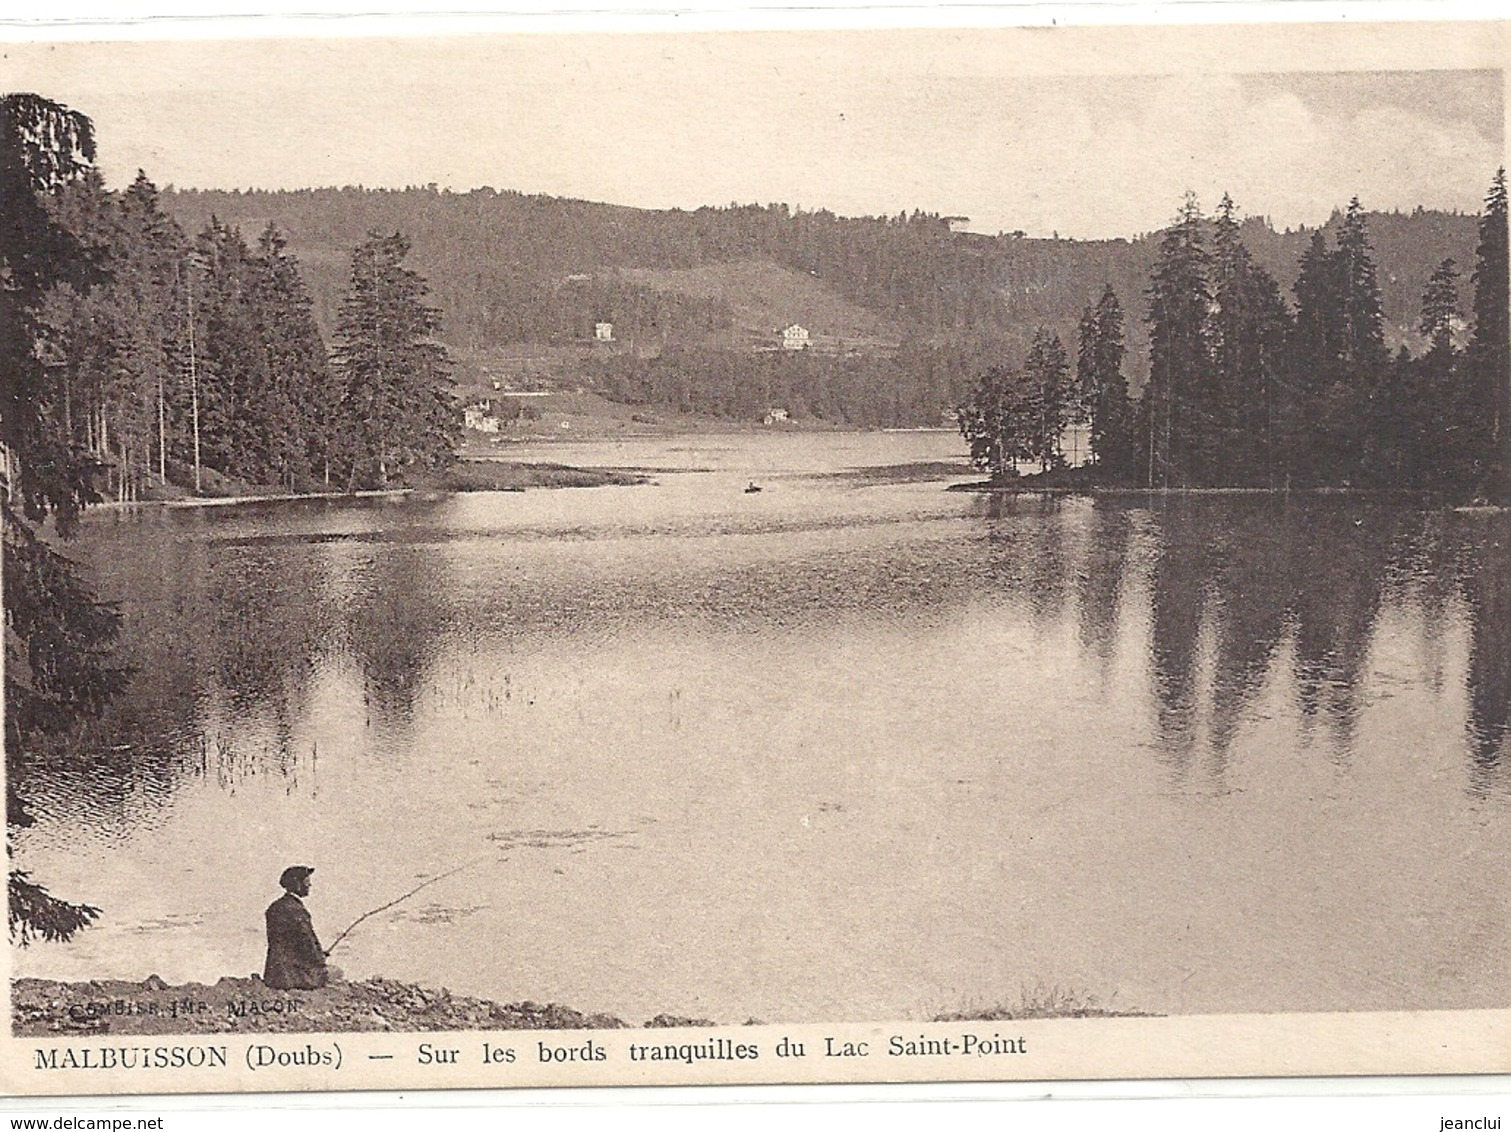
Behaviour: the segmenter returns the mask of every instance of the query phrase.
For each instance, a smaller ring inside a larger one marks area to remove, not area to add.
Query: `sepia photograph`
[[[0,382],[10,1023],[0,1053],[6,1092],[42,1094],[505,1086],[1511,1072],[1511,350],[1502,22],[657,30],[8,38],[0,43]]]

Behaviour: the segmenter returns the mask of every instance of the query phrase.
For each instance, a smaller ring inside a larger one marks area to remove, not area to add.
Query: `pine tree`
[[[427,285],[418,274],[402,265],[410,245],[401,234],[372,233],[354,252],[350,287],[337,329],[333,364],[340,384],[342,413],[356,445],[347,470],[349,487],[364,482],[385,486],[407,467],[434,467],[452,458],[459,428],[452,395],[449,357],[436,339],[440,326],[440,313],[426,303]]]
[[[166,429],[174,386],[173,280],[184,248],[176,226],[158,209],[155,189],[142,173],[124,194],[110,193],[92,171],[60,190],[54,207],[58,222],[89,248],[102,273],[86,291],[67,286],[52,288],[41,307],[38,347],[62,381],[64,429],[74,443],[86,450],[108,479],[108,488],[120,500],[135,498],[144,487],[165,480]]]
[[[1035,419],[1032,434],[1032,458],[1037,459],[1044,472],[1064,465],[1063,437],[1073,412],[1073,392],[1069,380],[1069,365],[1066,352],[1059,336],[1043,326],[1036,330],[1025,366],[1025,375],[1031,391]]]
[[[1283,369],[1289,316],[1274,278],[1254,261],[1242,240],[1233,200],[1225,193],[1215,221],[1213,247],[1213,304],[1208,324],[1214,370],[1212,418],[1222,453],[1213,483],[1275,486],[1281,477],[1277,437],[1281,405],[1280,374]]]
[[[1345,390],[1346,413],[1333,421],[1342,442],[1343,467],[1339,469],[1344,482],[1358,482],[1367,478],[1388,480],[1388,472],[1381,465],[1377,437],[1389,427],[1392,408],[1380,394],[1390,356],[1385,342],[1382,298],[1368,238],[1366,220],[1358,197],[1351,199],[1337,238],[1335,255],[1342,299],[1341,352],[1339,359]]]
[[[1147,477],[1150,486],[1183,486],[1204,483],[1215,470],[1219,455],[1211,409],[1213,404],[1211,361],[1207,336],[1207,315],[1212,298],[1209,285],[1210,258],[1201,231],[1202,217],[1194,194],[1188,193],[1175,223],[1163,237],[1148,293],[1151,367],[1146,393],[1146,424],[1150,431]]]
[[[87,117],[33,94],[0,97],[0,375],[0,451],[3,455],[3,549],[5,608],[5,741],[8,827],[29,825],[23,799],[35,746],[101,708],[125,680],[125,672],[110,665],[108,652],[120,625],[114,610],[97,602],[71,563],[39,538],[33,525],[51,517],[60,535],[70,535],[83,508],[93,500],[90,454],[75,444],[66,425],[66,392],[37,349],[41,336],[40,312],[51,289],[69,284],[81,292],[103,278],[93,252],[53,216],[46,203],[88,176],[94,157],[93,128]],[[12,869],[8,879],[8,924],[13,939],[65,940],[94,919],[99,910],[55,898],[22,871]]]
[[[1484,463],[1478,486],[1484,494],[1511,500],[1511,324],[1511,313],[1511,288],[1508,284],[1507,178],[1503,166],[1494,176],[1479,225],[1479,237],[1474,274],[1474,329],[1469,350],[1473,389],[1470,397],[1480,426],[1472,442]]]
[[[133,313],[133,371],[136,401],[145,408],[146,427],[134,439],[134,447],[143,457],[143,479],[166,484],[169,422],[180,393],[177,378],[184,326],[176,316],[177,288],[186,251],[186,240],[180,227],[162,211],[156,187],[141,170],[121,198],[122,225],[127,237],[130,279],[129,300]]]
[[[40,336],[38,316],[50,288],[70,284],[81,291],[101,278],[96,255],[52,216],[42,202],[80,180],[91,170],[94,156],[93,128],[86,117],[35,95],[19,94],[0,98],[0,266],[0,374],[0,442],[22,466],[6,469],[8,502],[38,521],[51,513],[66,530],[92,496],[89,456],[75,448],[68,433],[57,424],[66,416],[62,390],[51,377],[35,348]]]
[[[279,481],[293,490],[313,472],[326,482],[338,435],[339,403],[324,346],[312,312],[312,306],[295,258],[288,252],[285,238],[270,224],[261,235],[253,261],[258,328],[270,383],[270,408],[266,422],[269,452]]]
[[[251,484],[274,482],[277,478],[271,448],[283,407],[276,401],[273,375],[269,370],[256,304],[259,281],[251,255],[241,232],[213,218],[195,241],[194,261],[186,276],[197,342],[196,367],[200,456],[204,466]]]
[[[1090,419],[1090,443],[1100,478],[1109,483],[1129,483],[1134,471],[1133,413],[1123,369],[1125,350],[1123,311],[1112,286],[1107,283],[1096,305],[1085,309],[1079,327],[1077,378],[1079,396]]]
[[[1341,224],[1335,249],[1328,251],[1322,232],[1315,233],[1302,261],[1295,289],[1298,304],[1291,340],[1290,385],[1295,394],[1287,416],[1288,463],[1302,483],[1339,486],[1364,482],[1390,483],[1389,437],[1396,427],[1391,418],[1394,411],[1388,389],[1390,358],[1384,339],[1382,302],[1363,209],[1357,197],[1352,199]]]
[[[1418,330],[1429,343],[1428,354],[1448,355],[1452,351],[1454,325],[1460,316],[1458,305],[1458,285],[1459,274],[1455,261],[1448,257],[1437,266],[1424,289],[1421,302],[1421,314]]]
[[[1324,233],[1317,229],[1301,259],[1294,289],[1297,303],[1290,345],[1290,397],[1287,402],[1283,430],[1284,462],[1299,484],[1314,485],[1330,482],[1343,459],[1336,449],[1333,424],[1346,412],[1344,377],[1339,363],[1342,297],[1336,261],[1328,247]]]
[[[1459,316],[1456,263],[1450,257],[1438,264],[1422,294],[1419,330],[1429,343],[1423,358],[1409,365],[1400,362],[1391,389],[1392,412],[1388,422],[1392,427],[1384,440],[1397,446],[1394,466],[1398,469],[1397,484],[1420,488],[1460,490],[1466,477],[1472,478],[1476,427],[1473,402],[1465,387],[1453,336]]]

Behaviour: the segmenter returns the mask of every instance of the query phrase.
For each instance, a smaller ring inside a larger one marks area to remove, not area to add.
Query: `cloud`
[[[535,38],[362,42],[69,44],[7,54],[14,78],[95,116],[105,170],[114,184],[125,184],[140,164],[155,180],[199,187],[292,187],[355,183],[392,186],[434,182],[463,191],[482,184],[651,207],[778,201],[854,214],[922,209],[971,216],[973,228],[1084,236],[1129,236],[1168,224],[1188,187],[1209,207],[1227,190],[1245,212],[1269,215],[1280,226],[1320,222],[1356,193],[1370,208],[1476,208],[1501,154],[1498,72],[1135,75],[1027,75],[970,40],[908,39],[913,51],[865,51],[871,41],[812,36]]]
[[[1007,129],[1017,174],[998,191],[995,208],[981,212],[1002,227],[1091,236],[1129,235],[1161,227],[1170,220],[1188,188],[1209,207],[1226,191],[1245,212],[1269,215],[1280,226],[1318,223],[1356,194],[1374,210],[1422,206],[1473,211],[1499,160],[1497,143],[1483,134],[1468,111],[1457,114],[1358,99],[1361,109],[1333,110],[1324,103],[1276,88],[1281,79],[1256,88],[1230,76],[1153,78],[1120,101],[1092,83],[1076,97],[1048,89],[1027,98],[1024,121]],[[1364,87],[1369,75],[1343,79]]]

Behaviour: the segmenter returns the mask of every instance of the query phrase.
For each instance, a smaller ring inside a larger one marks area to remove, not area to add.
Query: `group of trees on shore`
[[[1073,374],[1058,336],[1041,328],[1023,368],[988,368],[956,416],[975,462],[999,478],[1011,478],[1023,462],[1048,471],[1067,464],[1064,439],[1072,425],[1089,425],[1094,481],[1109,485],[1151,487],[1352,487],[1439,492],[1460,497],[1503,495],[1511,488],[1511,372],[1508,367],[1507,191],[1502,169],[1486,197],[1473,272],[1472,324],[1462,316],[1460,267],[1450,258],[1439,263],[1423,293],[1419,331],[1427,347],[1416,357],[1403,345],[1393,358],[1385,342],[1381,295],[1363,208],[1351,201],[1332,247],[1318,230],[1300,260],[1292,310],[1272,274],[1249,255],[1232,200],[1225,195],[1215,217],[1205,218],[1190,194],[1162,240],[1146,293],[1151,368],[1138,398],[1131,398],[1124,370],[1125,315],[1111,285],[1080,320],[1077,359]]]
[[[402,235],[371,232],[352,255],[350,279],[330,350],[318,329],[298,262],[271,223],[250,244],[240,231],[213,218],[191,239],[161,207],[157,189],[142,172],[124,192],[109,191],[91,164],[44,193],[43,206],[52,223],[75,243],[90,275],[58,281],[35,303],[33,347],[42,360],[59,441],[83,454],[101,488],[121,500],[161,491],[212,492],[224,481],[288,491],[383,486],[403,467],[427,467],[450,458],[457,434],[446,353],[437,341],[439,314],[425,302],[425,281],[403,264],[410,247]]]
[[[202,493],[217,475],[253,487],[380,486],[409,469],[448,461],[460,432],[436,311],[425,303],[425,281],[403,265],[409,247],[402,235],[373,233],[353,254],[350,289],[329,352],[315,324],[297,263],[271,225],[251,247],[238,231],[213,220],[192,240],[161,210],[156,189],[142,173],[124,193],[107,190],[97,169],[92,125],[87,117],[34,94],[0,97],[0,499],[4,545],[6,819],[9,828],[28,825],[27,784],[37,753],[101,711],[130,675],[111,655],[121,622],[54,544],[71,536],[85,507],[107,492],[124,501],[149,491]],[[97,915],[95,908],[59,899],[14,868],[8,876],[8,923],[13,939],[66,939]]]

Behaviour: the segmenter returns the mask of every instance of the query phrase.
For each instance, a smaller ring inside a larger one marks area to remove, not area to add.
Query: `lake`
[[[323,939],[430,875],[468,866],[355,930],[332,957],[351,978],[377,974],[507,1001],[555,1001],[640,1022],[662,1011],[726,1022],[920,1019],[1056,988],[1109,1007],[1165,1013],[1498,1007],[1511,1006],[1511,772],[1511,517],[1340,497],[1038,498],[946,492],[972,477],[954,434],[739,434],[518,449],[516,458],[655,469],[649,486],[171,509],[93,515],[70,550],[123,611],[134,682],[86,744],[93,770],[56,760],[29,786],[37,825],[16,835],[16,862],[60,895],[101,905],[104,918],[70,944],[15,951],[18,976],[201,980],[261,969],[264,909],[286,864],[315,865],[310,908]]]

